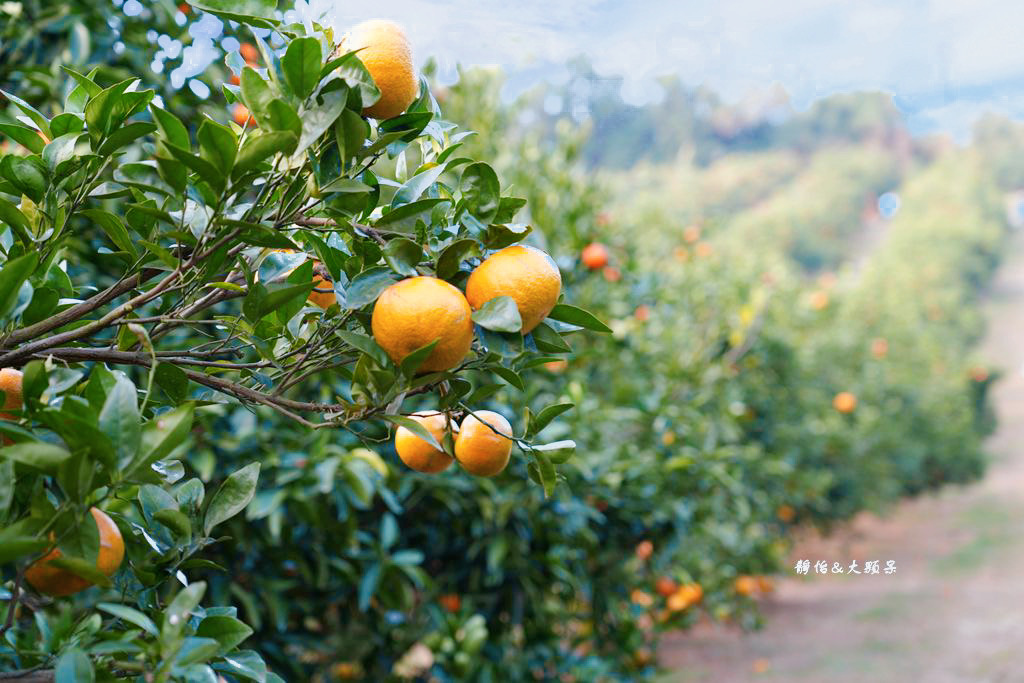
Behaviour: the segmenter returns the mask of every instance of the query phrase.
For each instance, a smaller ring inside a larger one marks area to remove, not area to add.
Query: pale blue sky
[[[854,89],[878,89],[892,92],[915,128],[947,130],[962,137],[977,114],[990,108],[1024,116],[1024,2],[1001,0],[698,0],[683,1],[525,0],[514,2],[487,0],[396,0],[378,3],[311,0],[313,13],[325,10],[341,30],[355,21],[373,17],[390,17],[406,25],[420,61],[433,54],[447,73],[457,64],[502,66],[513,74],[512,89],[545,73],[554,81],[565,77],[564,62],[585,53],[602,74],[627,76],[623,94],[634,103],[658,98],[657,77],[676,72],[689,84],[705,83],[732,100],[778,81],[788,90],[799,108],[825,94]]]

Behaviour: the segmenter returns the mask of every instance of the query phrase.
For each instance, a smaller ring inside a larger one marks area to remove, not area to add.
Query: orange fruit
[[[664,597],[670,596],[678,590],[678,583],[670,577],[664,576],[656,580],[655,589],[658,594]]]
[[[691,244],[697,243],[701,237],[701,230],[699,226],[695,225],[691,225],[684,229],[683,234],[684,241]]]
[[[783,504],[778,507],[776,511],[776,515],[779,520],[786,523],[789,523],[793,521],[796,515],[795,509],[791,506],[787,504]]]
[[[826,308],[829,303],[829,297],[826,291],[819,290],[812,293],[809,300],[809,304],[812,309],[820,311]]]
[[[564,359],[552,361],[544,363],[544,367],[550,372],[557,374],[564,372],[568,367],[568,360]]]
[[[620,281],[622,276],[620,270],[612,266],[607,266],[602,269],[602,274],[605,280],[612,283]]]
[[[466,297],[474,311],[492,299],[501,296],[509,296],[515,301],[522,320],[522,333],[526,334],[533,330],[548,314],[556,304],[561,291],[561,278],[559,270],[548,254],[533,247],[514,245],[496,252],[481,263],[471,274],[466,284]]]
[[[985,382],[989,377],[988,369],[978,366],[971,368],[969,373],[970,379],[978,383]]]
[[[252,65],[259,62],[261,56],[259,50],[252,43],[242,43],[239,49],[241,55],[248,64]]]
[[[764,576],[758,576],[757,579],[758,588],[760,592],[765,594],[774,592],[775,588],[774,581],[770,577]]]
[[[683,585],[683,586],[676,592],[685,596],[690,604],[695,604],[700,602],[703,596],[703,589],[701,585],[697,583],[691,583]]]
[[[887,340],[883,338],[875,338],[871,344],[871,354],[877,359],[882,359],[886,357],[888,353],[889,347]]]
[[[744,575],[738,577],[734,582],[734,589],[737,594],[745,596],[751,596],[757,589],[757,582],[752,576]]]
[[[59,557],[62,553],[55,547],[51,552],[36,562],[25,571],[25,578],[38,592],[57,597],[67,596],[81,591],[89,587],[91,583],[67,570],[49,565],[50,561]],[[113,520],[100,509],[94,507],[89,510],[98,527],[100,544],[95,567],[105,575],[110,576],[117,572],[124,558],[125,549],[122,535]]]
[[[420,368],[419,372],[432,372],[448,370],[458,365],[470,350],[473,339],[472,311],[465,297],[456,287],[442,280],[425,275],[403,280],[387,288],[379,297],[374,307],[371,322],[373,337],[395,363],[399,363],[410,353],[434,341],[439,341]]]
[[[640,322],[645,322],[649,320],[650,314],[650,308],[646,305],[642,304],[635,309],[634,314],[635,319]]]
[[[374,19],[356,25],[342,40],[341,45],[345,51],[358,50],[357,55],[369,72],[381,94],[377,102],[363,109],[364,115],[378,119],[390,119],[404,112],[415,99],[418,93],[419,85],[413,62],[411,46],[403,29],[396,23],[381,19]]]
[[[513,436],[513,430],[508,420],[498,413],[484,410],[469,414],[464,418],[455,441],[455,455],[461,466],[468,472],[477,476],[490,477],[499,474],[508,464],[513,443],[509,436]]]
[[[857,400],[854,394],[848,391],[844,391],[839,393],[834,397],[833,406],[838,412],[845,414],[849,414],[853,412],[857,405]]]
[[[674,259],[679,262],[684,263],[688,261],[690,257],[689,251],[684,247],[676,247],[673,251]]]
[[[642,560],[647,560],[652,555],[654,550],[653,543],[649,540],[642,540],[636,547],[635,552],[637,557]]]
[[[707,258],[711,256],[714,250],[711,244],[707,242],[701,241],[702,242],[697,242],[694,249],[696,257],[701,258]]]
[[[332,281],[318,274],[314,274],[313,281],[314,287],[306,300],[321,308],[326,309],[336,302]]]
[[[405,427],[400,426],[395,431],[394,442],[396,451],[399,457],[407,466],[416,471],[426,473],[435,473],[440,472],[447,468],[453,461],[452,457],[443,451],[436,448]],[[434,412],[415,413],[409,418],[424,426],[439,444],[443,440],[447,421],[444,413]]]
[[[459,595],[455,594],[444,594],[439,596],[438,603],[447,611],[451,613],[455,613],[459,611],[461,606],[461,600]]]
[[[19,410],[23,407],[22,390],[22,382],[23,376],[21,371],[10,368],[0,369],[0,390],[4,391],[3,410]],[[13,420],[18,418],[15,415],[5,412],[0,412],[0,419],[4,419]]]
[[[651,595],[639,589],[634,589],[631,593],[631,601],[632,603],[642,607],[650,607],[654,601]]]
[[[591,270],[597,270],[606,266],[609,259],[608,249],[601,243],[595,242],[588,245],[582,250],[581,259],[584,266]]]
[[[244,126],[251,122],[255,123],[253,118],[252,118],[248,109],[242,103],[236,103],[232,110],[232,117],[235,123],[241,126]]]

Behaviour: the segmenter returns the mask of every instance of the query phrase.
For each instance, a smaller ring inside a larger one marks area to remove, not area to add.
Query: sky
[[[307,9],[300,0],[299,10],[325,15],[340,30],[363,18],[390,17],[406,26],[418,60],[436,57],[443,76],[453,77],[456,64],[499,66],[508,71],[510,97],[542,77],[556,83],[567,78],[566,61],[583,54],[601,75],[624,76],[623,97],[639,105],[660,98],[659,76],[678,74],[687,85],[705,84],[731,101],[779,82],[799,110],[826,94],[854,90],[889,91],[916,131],[945,131],[963,138],[978,115],[994,110],[1024,118],[1024,1],[1011,0],[521,0],[515,2],[488,0],[395,0],[375,3],[311,0]]]

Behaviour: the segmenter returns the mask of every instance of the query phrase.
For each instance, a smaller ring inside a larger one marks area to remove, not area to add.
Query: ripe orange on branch
[[[455,441],[455,454],[460,464],[467,472],[479,476],[488,477],[497,475],[508,465],[513,442],[509,437],[513,436],[512,427],[506,418],[496,412],[484,410],[469,414],[464,418]]]
[[[388,287],[379,297],[374,307],[371,324],[374,339],[395,363],[399,363],[410,353],[434,341],[439,341],[420,368],[420,372],[434,372],[447,370],[457,365],[469,351],[473,341],[472,311],[463,294],[454,286],[437,278],[421,276],[406,279]]]
[[[443,451],[436,448],[407,428],[400,426],[395,431],[394,443],[396,451],[399,457],[407,466],[416,471],[426,473],[435,473],[440,472],[447,468],[453,461],[452,457]],[[416,413],[410,417],[424,427],[439,444],[443,440],[446,426],[446,418],[443,413],[433,412]]]
[[[609,258],[608,250],[603,244],[595,242],[588,245],[582,250],[581,257],[582,262],[585,267],[591,270],[595,270],[600,269],[607,265]]]
[[[25,574],[26,581],[41,593],[57,597],[67,596],[82,591],[92,585],[90,582],[65,569],[54,566],[49,562],[61,556],[60,550],[56,548],[29,567]],[[100,509],[94,507],[89,510],[99,530],[99,549],[95,564],[96,569],[109,577],[118,571],[123,560],[125,551],[123,539],[119,529],[111,518]]]
[[[853,412],[857,405],[857,400],[855,395],[848,391],[844,391],[839,393],[834,397],[833,406],[838,412],[845,414],[849,414]]]
[[[22,390],[22,382],[23,376],[21,371],[9,368],[4,368],[0,370],[0,388],[4,393],[3,407],[4,411],[11,410],[19,410],[23,407]],[[16,419],[15,415],[5,412],[0,412],[0,418],[5,419]]]
[[[411,46],[403,29],[396,23],[381,19],[375,19],[358,24],[342,39],[341,46],[344,51],[358,51],[357,56],[367,68],[381,94],[377,102],[363,109],[363,114],[378,119],[390,119],[404,112],[416,98],[419,85],[414,66]]]
[[[501,250],[484,260],[470,275],[466,288],[466,298],[473,309],[478,309],[490,300],[502,296],[511,297],[516,303],[522,322],[522,333],[526,334],[533,330],[548,314],[556,304],[561,291],[561,276],[557,267],[548,254],[533,247],[514,245]]]

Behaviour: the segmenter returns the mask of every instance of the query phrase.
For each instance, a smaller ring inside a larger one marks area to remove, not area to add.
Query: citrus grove
[[[711,618],[755,626],[796,524],[823,527],[982,470],[981,438],[992,427],[986,393],[995,376],[970,355],[979,327],[976,302],[1006,239],[1000,192],[1011,187],[1005,130],[962,150],[899,146],[902,123],[877,100],[825,102],[780,133],[772,148],[699,163],[687,161],[595,173],[583,166],[590,130],[548,113],[527,127],[522,112],[543,112],[544,88],[504,106],[494,74],[465,71],[455,87],[432,84],[401,25],[381,19],[338,30],[294,22],[270,0],[206,0],[128,18],[112,6],[61,0],[33,11],[36,30],[0,29],[20,58],[0,60],[0,253],[0,418],[0,670],[25,680],[268,681],[634,681],[657,673],[657,633]],[[201,74],[208,98],[154,70],[151,31],[187,43],[193,21],[217,21],[239,44]],[[867,198],[897,186],[904,201],[883,242],[855,263]],[[830,129],[834,120],[860,121],[853,133]]]

